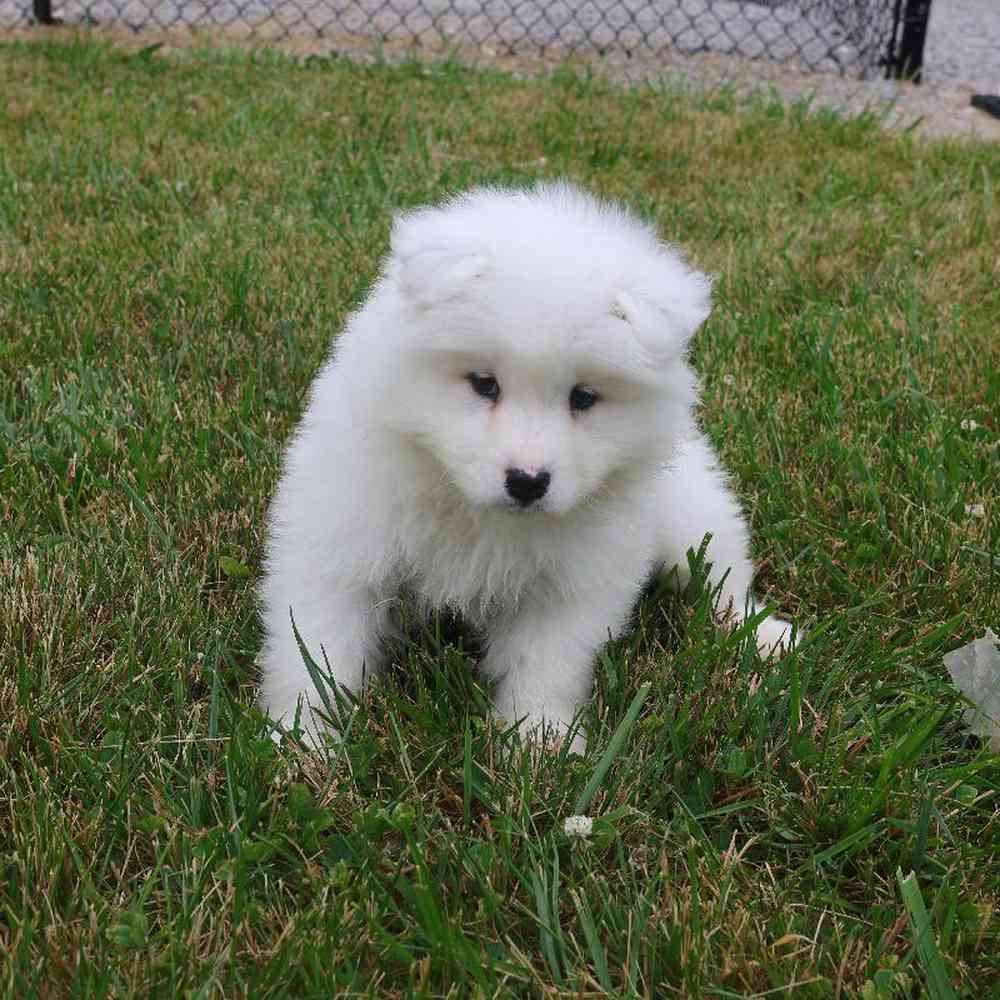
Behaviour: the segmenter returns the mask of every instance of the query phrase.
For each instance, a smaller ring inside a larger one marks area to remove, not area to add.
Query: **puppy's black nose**
[[[522,507],[527,506],[544,496],[551,481],[550,472],[543,470],[532,475],[520,469],[512,468],[506,471],[506,488],[509,495]]]

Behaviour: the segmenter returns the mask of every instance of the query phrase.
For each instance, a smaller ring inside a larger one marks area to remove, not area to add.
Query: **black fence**
[[[591,0],[35,0],[29,9],[22,0],[0,0],[0,27],[31,21],[43,24],[121,25],[135,31],[184,27],[233,31],[245,36],[276,39],[305,35],[327,39],[334,45],[373,41],[411,47],[474,47],[504,54],[560,54],[578,50],[651,59],[667,55],[704,53],[776,60],[810,70],[864,77],[882,74],[918,79],[931,0]]]

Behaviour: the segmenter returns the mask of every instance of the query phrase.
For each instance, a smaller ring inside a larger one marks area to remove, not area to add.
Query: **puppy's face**
[[[583,351],[536,351],[510,337],[472,351],[465,348],[431,350],[414,361],[414,402],[419,410],[410,426],[441,467],[445,477],[474,506],[504,508],[514,513],[565,512],[608,491],[616,478],[652,455],[660,422],[656,392],[590,360]]]
[[[670,453],[673,438],[683,430],[693,397],[692,378],[683,358],[685,341],[680,322],[632,292],[549,272],[544,277],[514,268],[502,273],[485,257],[461,257],[456,260],[432,261],[433,273],[416,275],[421,294],[415,294],[403,282],[400,321],[403,341],[391,403],[396,428],[434,458],[442,479],[474,507],[507,510],[513,515],[564,514],[614,492],[630,475],[663,461]]]

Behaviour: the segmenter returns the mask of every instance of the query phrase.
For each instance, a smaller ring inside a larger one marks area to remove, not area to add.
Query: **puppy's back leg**
[[[710,445],[700,434],[680,445],[676,460],[660,479],[661,516],[658,558],[668,574],[675,566],[678,585],[684,587],[690,577],[687,555],[689,549],[698,550],[706,534],[711,535],[705,559],[711,566],[708,579],[713,588],[721,586],[719,604],[723,611],[731,609],[737,621],[741,621],[757,607],[752,588],[754,568],[749,555],[749,534],[745,518]],[[762,653],[769,653],[780,644],[788,648],[791,643],[791,625],[783,620],[770,616],[757,626],[757,644]]]

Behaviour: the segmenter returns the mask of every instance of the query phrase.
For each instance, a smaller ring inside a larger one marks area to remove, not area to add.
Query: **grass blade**
[[[621,752],[642,707],[651,690],[651,685],[647,683],[640,687],[628,709],[625,716],[619,724],[605,752],[601,758],[592,776],[574,805],[574,813],[578,815],[584,814],[613,763]]]
[[[558,984],[562,984],[563,980],[562,968],[557,951],[557,943],[561,938],[561,930],[559,922],[557,906],[552,905],[558,886],[558,867],[555,870],[554,882],[551,888],[545,875],[543,865],[530,872],[530,882],[535,902],[536,918],[539,928],[539,941],[541,950],[552,973],[554,981]],[[556,865],[558,866],[558,856],[556,856]]]
[[[467,719],[464,737],[463,758],[463,821],[466,828],[471,826],[471,805],[473,793],[472,746],[471,727]]]
[[[592,914],[586,902],[580,894],[574,892],[572,896],[581,928],[583,932],[600,985],[606,991],[610,993],[612,988],[606,952]]]
[[[902,898],[907,910],[913,930],[917,954],[927,978],[928,991],[932,1000],[957,1000],[957,996],[950,982],[944,962],[933,933],[933,929],[922,898],[916,875],[912,871],[904,878],[901,869],[897,869],[897,880]]]

